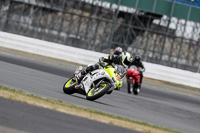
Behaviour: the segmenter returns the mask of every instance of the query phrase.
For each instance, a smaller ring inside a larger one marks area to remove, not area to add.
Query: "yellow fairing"
[[[116,86],[118,87],[122,87],[122,81],[121,80],[117,80],[115,72],[115,69],[110,65],[106,66],[109,68],[104,68],[104,70],[108,73],[111,78],[114,77],[114,78],[117,82]]]
[[[100,84],[101,88],[96,92],[92,93],[95,88],[93,88],[89,91],[88,96],[93,96],[97,94],[106,87],[106,84]]]
[[[105,67],[104,70],[111,76],[109,77],[114,77],[115,79],[115,69],[110,65],[108,65],[106,69]]]
[[[72,79],[70,79],[65,85],[66,88],[75,84],[75,81],[74,83],[70,83],[72,82]]]

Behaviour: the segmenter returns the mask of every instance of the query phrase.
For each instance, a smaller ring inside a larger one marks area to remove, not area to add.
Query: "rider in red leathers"
[[[129,65],[129,69],[130,67],[130,66],[134,65],[135,66],[138,68],[139,68],[140,76],[140,82],[136,82],[137,86],[140,88],[142,84],[143,76],[143,72],[145,69],[145,68],[141,60],[141,57],[138,55],[136,55],[134,59]]]

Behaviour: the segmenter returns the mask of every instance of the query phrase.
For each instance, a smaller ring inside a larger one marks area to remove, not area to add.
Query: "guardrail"
[[[76,48],[55,43],[45,41],[22,36],[9,33],[1,32],[0,30],[0,47],[3,47],[16,50],[30,53],[44,56],[67,61],[84,65],[87,65],[92,62],[97,62],[101,56],[106,58],[107,54],[91,51],[78,48]],[[194,87],[200,89],[200,74],[192,72],[160,65],[144,62],[144,63],[146,70],[144,74],[144,77],[160,80],[183,85]]]

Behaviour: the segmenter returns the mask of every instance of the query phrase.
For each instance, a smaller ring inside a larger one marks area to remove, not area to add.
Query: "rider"
[[[132,55],[129,53],[125,51],[123,52],[122,48],[121,47],[117,47],[113,53],[113,54],[110,55],[105,58],[103,57],[102,56],[99,60],[101,63],[102,61],[108,63],[108,64],[112,64],[112,63],[114,64],[121,65],[125,68],[127,69],[129,65],[132,61],[133,59],[132,60]]]
[[[120,77],[124,75],[126,71],[126,70],[131,62],[132,62],[132,57],[130,53],[123,51],[125,52],[118,53],[120,52],[116,50],[113,54],[108,56],[107,58],[101,57],[99,61],[100,62],[104,62],[108,64],[109,65],[113,65],[113,63],[116,67],[117,68],[116,71],[117,76]],[[122,87],[122,80],[118,80],[121,78],[116,78],[118,79],[117,82],[117,86],[116,90],[120,90],[120,87]]]
[[[129,67],[133,65],[137,67],[137,68],[142,68],[140,69],[139,69],[140,77],[140,83],[138,82],[139,83],[136,82],[139,88],[141,87],[143,78],[143,72],[145,69],[145,68],[141,60],[141,59],[140,55],[136,55],[134,58],[134,59],[129,65]],[[141,69],[142,69],[142,70],[141,71]]]
[[[109,65],[117,65],[118,70],[115,71],[120,71],[119,73],[124,71],[124,72],[126,71],[122,69],[126,69],[132,61],[132,57],[130,53],[126,52],[122,52],[122,48],[118,47],[117,47],[113,53],[113,54],[110,55],[105,58],[103,57],[102,56],[99,60],[99,63],[96,63],[96,64],[88,66],[86,69],[87,70],[82,71],[78,76],[79,77],[75,77],[79,80],[77,81],[80,82],[84,76],[86,74],[99,68],[99,64],[100,63],[104,62],[108,64]],[[120,82],[117,81],[118,84],[122,85],[122,80],[121,82],[119,81]]]
[[[112,65],[112,63],[116,64],[120,64],[119,63],[120,58],[119,58],[122,53],[122,51],[123,51],[121,47],[116,47],[114,52],[105,59],[106,58],[102,57],[99,59],[99,62],[105,62],[109,63],[109,61]],[[99,63],[97,63],[93,65],[88,65],[88,67],[80,73],[78,74],[76,78],[78,79],[78,83],[79,82],[83,79],[84,75],[85,75],[89,72],[95,70],[99,68]]]

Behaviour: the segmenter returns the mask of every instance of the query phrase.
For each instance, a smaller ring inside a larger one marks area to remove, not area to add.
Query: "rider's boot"
[[[140,86],[141,88],[140,83],[141,82],[136,82],[136,89],[139,94],[140,91]]]
[[[78,93],[85,95],[86,95],[86,93],[82,84],[83,83],[80,84],[75,86],[75,90],[76,89]]]
[[[118,90],[119,92],[120,88],[121,87],[117,87],[113,90]]]
[[[140,81],[140,87],[141,87],[143,79],[142,77],[144,76],[141,76]]]
[[[140,88],[141,90],[142,83],[141,81],[139,86]]]
[[[81,84],[77,85],[76,84],[75,89],[83,89],[83,85]]]
[[[140,87],[140,82],[135,82],[136,86],[136,88]]]

